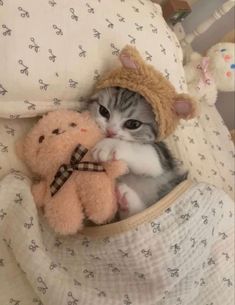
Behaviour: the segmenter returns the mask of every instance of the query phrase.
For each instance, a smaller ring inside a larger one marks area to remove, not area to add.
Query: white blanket
[[[47,226],[44,220],[36,210],[30,190],[30,181],[16,172],[5,177],[0,184],[0,305],[97,305],[223,305],[234,305],[234,234],[234,204],[224,192],[208,184],[199,184],[181,185],[163,200],[138,215],[117,224],[108,225],[98,228],[92,228],[85,233],[65,238],[56,236]]]

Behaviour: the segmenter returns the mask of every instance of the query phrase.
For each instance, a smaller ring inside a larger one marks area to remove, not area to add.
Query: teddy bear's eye
[[[54,134],[58,135],[59,133],[59,128],[55,129],[51,132]]]
[[[73,122],[69,124],[69,126],[74,127],[78,126],[77,125],[77,124]]]
[[[45,138],[43,135],[39,137],[38,142],[41,143],[42,143]]]

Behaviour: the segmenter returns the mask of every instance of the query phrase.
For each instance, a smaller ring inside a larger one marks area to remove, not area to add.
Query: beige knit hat
[[[123,66],[117,68],[112,71],[105,74],[98,82],[96,86],[96,91],[109,87],[122,87],[138,93],[144,97],[150,104],[152,106],[159,129],[157,140],[163,140],[173,132],[177,126],[181,118],[187,120],[196,116],[196,103],[188,94],[177,94],[174,87],[172,85],[165,77],[152,66],[145,63],[145,62],[141,57],[138,51],[133,46],[126,46],[121,52],[119,58]]]

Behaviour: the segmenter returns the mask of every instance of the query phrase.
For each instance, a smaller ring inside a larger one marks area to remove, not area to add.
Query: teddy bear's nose
[[[51,132],[54,134],[58,135],[59,133],[59,129],[57,129],[59,128],[55,129]]]

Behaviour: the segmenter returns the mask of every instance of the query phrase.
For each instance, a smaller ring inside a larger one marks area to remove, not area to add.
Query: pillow
[[[94,83],[104,71],[109,69],[119,62],[117,58],[120,50],[127,44],[135,45],[146,60],[162,72],[175,86],[178,91],[183,91],[185,87],[181,48],[175,36],[163,19],[161,7],[148,0],[115,0],[115,6],[113,1],[99,1],[95,0],[81,1],[68,1],[64,0],[58,1],[33,1],[29,0],[19,1],[11,0],[7,1],[3,0],[0,6],[0,26],[1,30],[0,49],[0,118],[31,117],[60,107],[73,108],[78,107],[78,101],[83,101],[85,97],[91,93]]]

